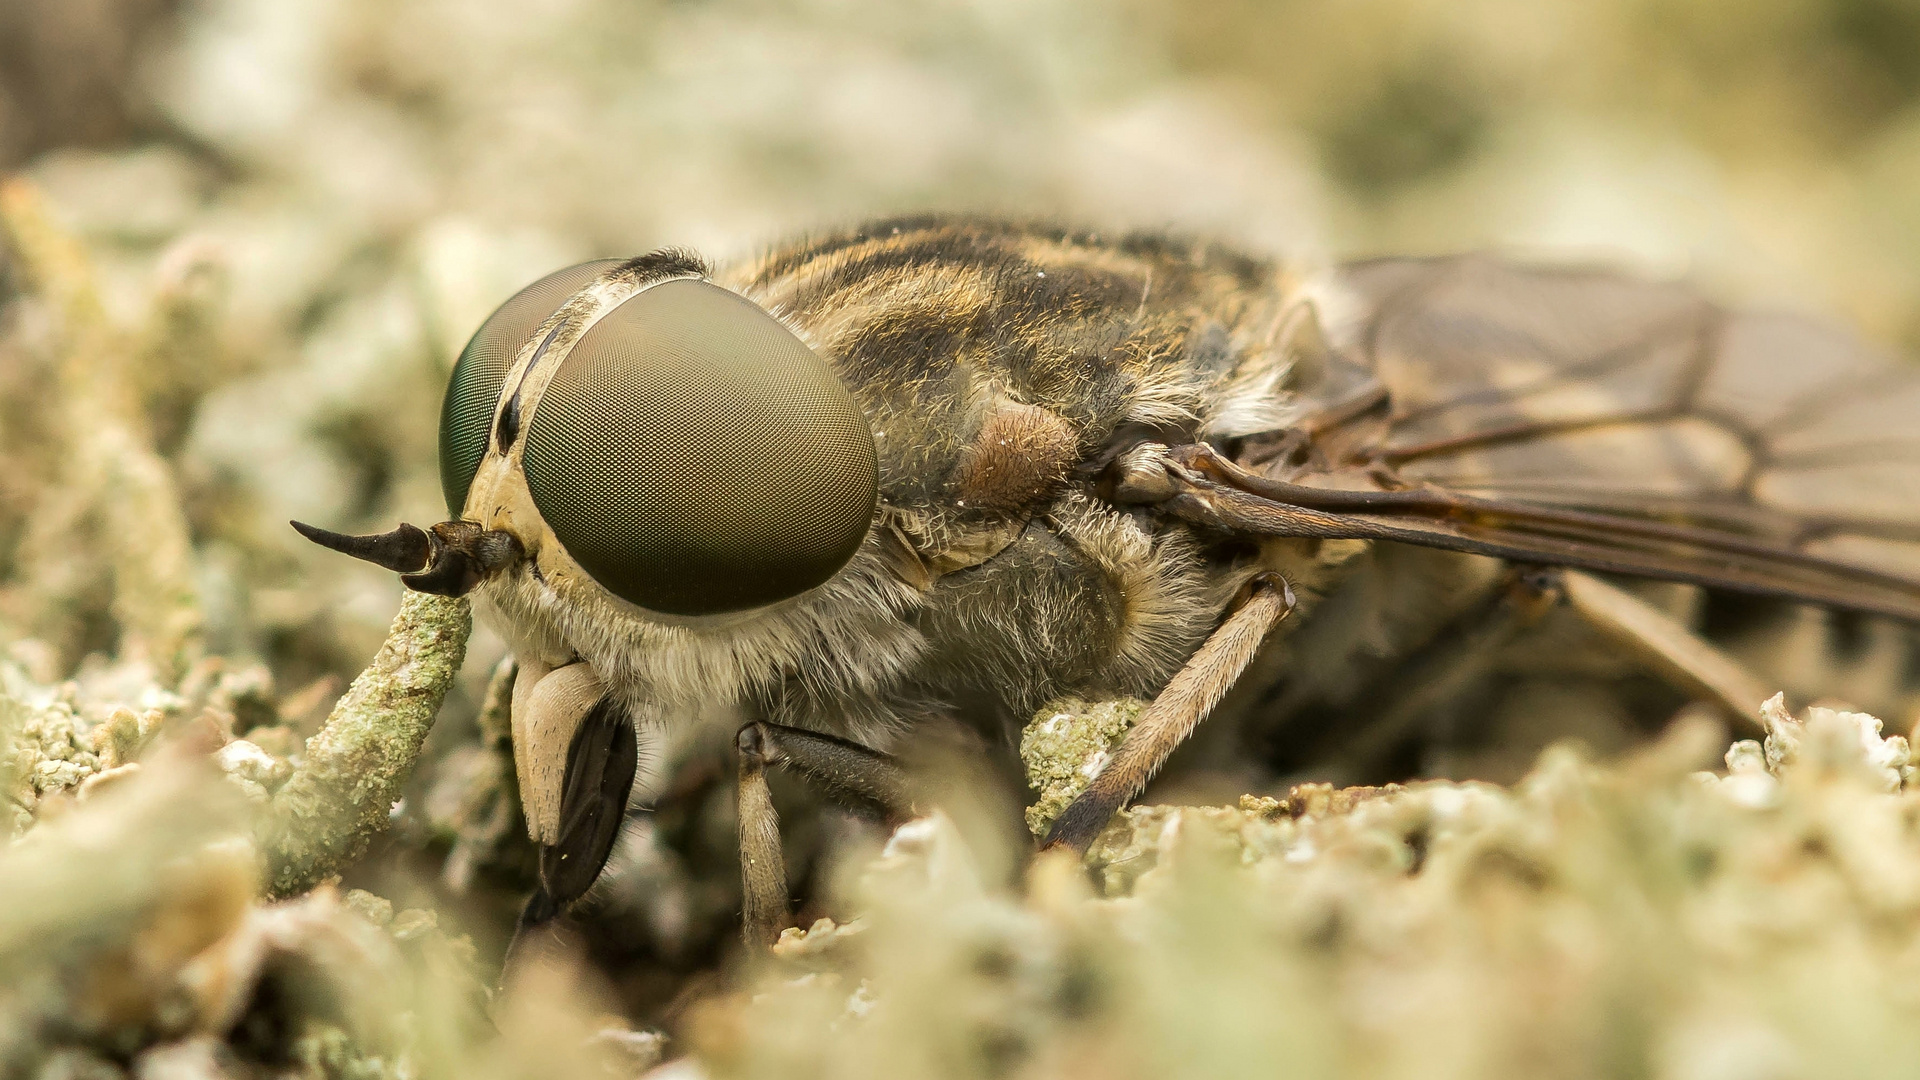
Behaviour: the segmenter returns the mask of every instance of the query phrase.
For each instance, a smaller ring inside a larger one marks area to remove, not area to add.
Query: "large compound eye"
[[[645,290],[609,313],[583,336],[548,383],[529,422],[524,461],[525,478],[540,513],[576,562],[609,592],[650,610],[687,616],[741,610],[792,597],[827,580],[851,558],[867,534],[877,499],[877,459],[870,428],[855,401],[824,362],[772,316],[749,301],[706,281],[680,279]]]
[[[460,517],[468,490],[487,449],[494,410],[507,373],[524,344],[570,296],[606,270],[619,264],[619,260],[599,260],[561,269],[525,287],[495,310],[468,342],[450,376],[441,411],[439,453],[443,489],[451,516]]]

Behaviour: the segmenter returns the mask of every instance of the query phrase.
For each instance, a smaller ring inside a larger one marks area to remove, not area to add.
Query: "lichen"
[[[1625,1061],[1653,1076],[1691,1077],[1750,1043],[1773,1061],[1845,1061],[1862,1044],[1901,1059],[1920,1050],[1920,998],[1886,991],[1920,978],[1920,792],[1912,788],[1906,741],[1866,714],[1768,706],[1766,741],[1727,744],[1711,725],[1679,724],[1660,742],[1611,764],[1556,747],[1513,787],[1437,780],[1365,789],[1312,784],[1222,807],[1134,806],[1115,818],[1083,864],[1054,852],[1010,887],[990,868],[1005,863],[940,814],[897,829],[878,858],[848,866],[821,917],[715,993],[698,993],[676,1041],[609,1017],[566,964],[516,974],[494,1005],[499,1035],[476,1020],[485,995],[473,946],[448,932],[445,912],[327,886],[285,901],[261,902],[249,817],[272,813],[274,797],[248,811],[233,782],[274,785],[285,761],[246,740],[119,761],[119,745],[142,746],[140,714],[63,699],[56,695],[27,710],[46,760],[113,757],[116,782],[49,815],[0,857],[0,1063],[57,1060],[77,1068],[127,1061],[137,1070],[231,1067],[243,1031],[270,1032],[282,1059],[314,1076],[633,1075],[673,1051],[666,1075],[727,1077],[1275,1074],[1356,1077],[1587,1075],[1594,1060]],[[279,790],[320,757],[341,768],[360,739],[391,739],[382,769],[419,745],[433,687],[449,678],[466,622],[458,604],[420,601],[403,610],[389,643]],[[337,1014],[300,1003],[340,1002]]]
[[[269,865],[268,888],[276,897],[300,893],[336,873],[361,854],[373,836],[383,831],[417,760],[420,748],[463,660],[472,620],[467,601],[410,592],[404,600],[384,646],[333,709],[321,731],[306,741],[303,760],[273,796],[259,839]]]
[[[215,765],[241,791],[262,804],[293,773],[288,755],[271,753],[255,741],[231,738],[237,715],[223,707],[259,685],[258,676],[244,669],[237,680],[210,671],[191,698],[167,692],[136,694],[142,711],[112,701],[126,683],[118,668],[104,671],[94,687],[70,681],[55,687],[38,686],[16,669],[0,669],[0,744],[4,749],[6,805],[12,833],[23,832],[62,800],[89,798],[137,773],[142,756],[158,745],[175,744],[211,753]],[[136,680],[150,677],[150,669],[138,662],[127,668]],[[275,728],[255,728],[257,736],[271,743]]]
[[[30,714],[26,705],[9,694],[4,686],[0,684],[0,816],[0,841],[9,840],[27,827],[32,821],[30,791],[16,786],[29,763],[20,756],[25,725]]]
[[[412,1073],[381,1056],[367,1054],[348,1032],[336,1025],[323,1023],[314,1025],[293,1042],[292,1060],[303,1069],[306,1075],[326,1080],[406,1080]]]
[[[422,807],[428,826],[452,845],[442,870],[442,879],[458,894],[470,890],[479,874],[506,866],[530,863],[532,848],[528,842],[516,784],[509,718],[511,695],[517,669],[510,657],[497,664],[485,689],[476,721],[478,740],[450,752],[440,761]]]
[[[39,612],[66,612],[72,607],[62,590],[78,587],[83,579],[71,573],[77,536],[95,537],[112,580],[112,612],[123,634],[122,653],[155,663],[165,683],[177,679],[203,651],[203,626],[192,539],[173,471],[152,447],[146,416],[127,366],[140,349],[109,319],[89,257],[79,241],[55,225],[37,189],[22,179],[0,181],[0,240],[9,245],[56,321],[58,360],[54,409],[62,476],[26,524],[15,559],[25,568],[28,587],[38,592],[27,605]]]
[[[101,768],[100,756],[93,751],[85,725],[66,702],[54,702],[43,708],[30,711],[16,738],[14,754],[14,775],[31,790],[15,792],[24,801],[34,803],[78,785]]]
[[[1278,1075],[1364,1077],[1606,1075],[1707,1076],[1734,1062],[1836,1063],[1834,1076],[1920,1051],[1920,997],[1887,992],[1920,977],[1920,793],[1890,781],[1904,743],[1864,715],[1810,709],[1797,718],[1775,709],[1766,746],[1724,743],[1711,725],[1686,723],[1621,763],[1599,764],[1566,747],[1549,750],[1515,787],[1436,781],[1358,790],[1305,784],[1281,799],[1248,798],[1231,807],[1136,806],[1117,817],[1093,851],[1098,891],[1069,857],[1038,860],[1021,889],[993,888],[958,832],[939,818],[905,827],[846,901],[864,928],[854,945],[787,950],[748,995],[713,1002],[694,1025],[696,1066],[708,1076]],[[1772,785],[1765,800],[1751,796],[1754,777]],[[1726,773],[1699,771],[1724,751]]]
[[[1054,819],[1091,783],[1147,704],[1141,700],[1129,698],[1090,702],[1077,698],[1062,698],[1041,707],[1023,731],[1019,748],[1030,785],[1039,796],[1026,810],[1026,825],[1035,836],[1043,836]]]

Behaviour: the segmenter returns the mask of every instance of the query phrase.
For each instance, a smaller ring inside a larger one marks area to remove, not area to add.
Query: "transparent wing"
[[[1196,476],[1227,491],[1215,506],[1267,515],[1262,531],[1279,531],[1287,511],[1338,519],[1290,525],[1321,535],[1367,535],[1528,560],[1696,582],[1920,619],[1920,371],[1826,323],[1793,315],[1728,311],[1687,289],[1601,272],[1532,269],[1485,256],[1437,260],[1386,260],[1350,265],[1343,274],[1365,313],[1342,337],[1329,406],[1278,445],[1251,444],[1238,463],[1191,454]]]

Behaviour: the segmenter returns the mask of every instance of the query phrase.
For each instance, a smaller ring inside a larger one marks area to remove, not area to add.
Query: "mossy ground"
[[[1767,740],[1728,744],[1714,724],[1686,721],[1626,760],[1602,765],[1558,747],[1515,787],[1435,781],[1342,791],[1318,784],[1228,807],[1137,806],[1117,816],[1086,861],[1040,857],[1008,884],[984,871],[1001,853],[977,852],[942,813],[902,826],[875,859],[850,863],[828,917],[686,999],[671,1041],[612,1016],[600,985],[564,950],[527,961],[498,995],[474,947],[437,913],[328,883],[289,900],[266,900],[272,845],[303,828],[345,864],[359,827],[352,812],[273,823],[277,794],[254,791],[268,775],[297,777],[356,759],[339,736],[383,720],[346,709],[288,759],[238,741],[198,746],[158,709],[150,740],[123,708],[88,721],[93,702],[21,703],[11,681],[12,759],[68,762],[87,776],[43,791],[25,808],[32,825],[0,855],[0,1062],[13,1076],[206,1076],[635,1075],[672,1053],[663,1076],[1480,1076],[1861,1076],[1920,1055],[1920,973],[1920,796],[1907,742],[1864,714],[1766,706]],[[1057,702],[1034,717],[1028,748],[1096,758],[1135,703]],[[418,614],[401,616],[389,651],[421,643]],[[424,660],[458,654],[458,640],[428,638]],[[398,665],[376,662],[364,679],[389,688]]]

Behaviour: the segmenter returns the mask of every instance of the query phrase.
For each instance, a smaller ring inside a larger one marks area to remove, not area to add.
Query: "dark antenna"
[[[322,546],[400,573],[414,573],[426,569],[430,561],[432,544],[427,532],[405,522],[388,533],[359,536],[337,533],[293,520],[291,526],[309,540]]]

